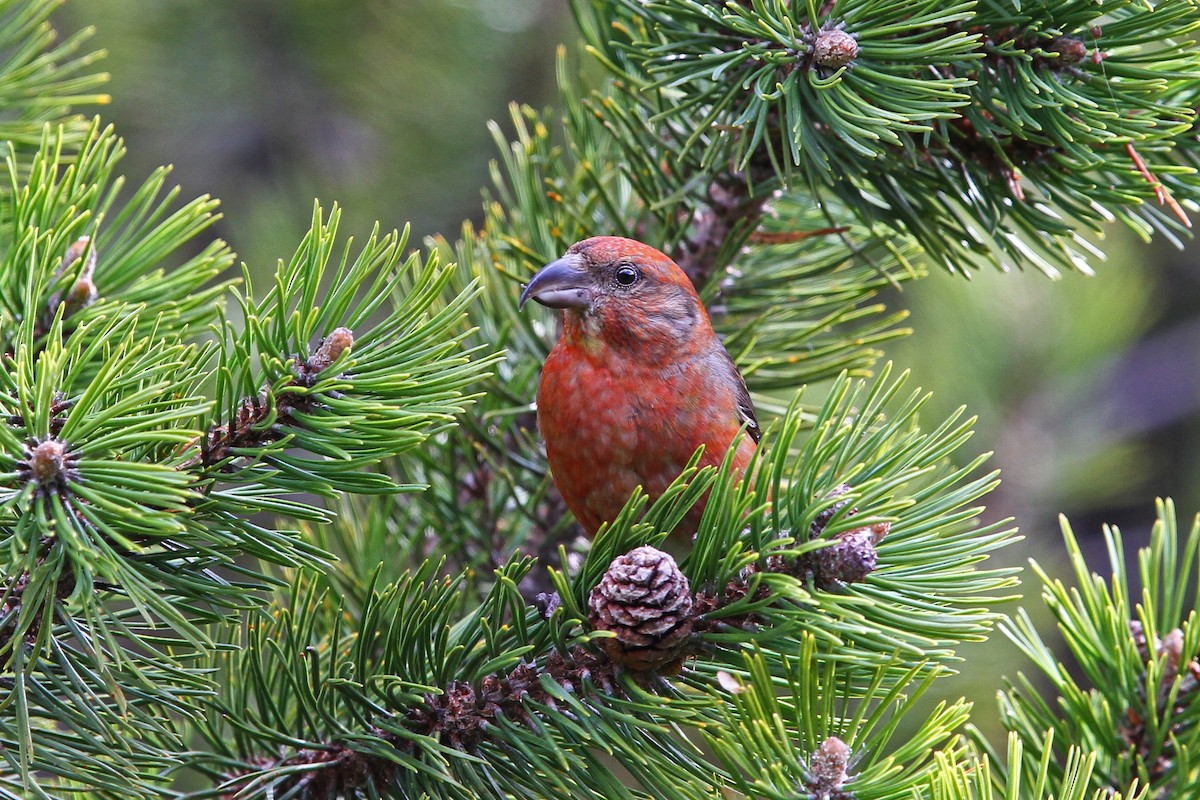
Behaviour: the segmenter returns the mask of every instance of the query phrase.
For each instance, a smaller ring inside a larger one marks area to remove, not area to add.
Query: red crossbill
[[[668,256],[641,242],[619,237],[595,237],[573,244],[563,257],[542,268],[526,286],[520,300],[522,308],[529,299],[563,311],[562,333],[544,365],[537,397],[537,415],[553,478],[564,500],[590,537],[604,522],[613,520],[639,484],[651,498],[659,497],[680,474],[700,445],[705,447],[700,465],[719,465],[743,428],[732,463],[735,470],[744,472],[759,439],[759,427],[745,382],[715,333],[690,279]],[[673,533],[689,539],[696,531],[705,501],[699,501]]]

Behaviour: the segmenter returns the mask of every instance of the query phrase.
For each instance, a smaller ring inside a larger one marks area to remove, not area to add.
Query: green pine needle
[[[1198,745],[1195,721],[1200,711],[1196,690],[1200,627],[1195,626],[1195,572],[1200,545],[1200,519],[1186,532],[1179,531],[1173,503],[1161,500],[1149,545],[1138,552],[1136,574],[1126,564],[1119,531],[1106,526],[1104,533],[1113,572],[1108,580],[1090,572],[1070,525],[1063,519],[1063,532],[1077,582],[1073,588],[1033,564],[1043,584],[1043,598],[1054,615],[1076,669],[1069,669],[1045,644],[1025,612],[1002,630],[1043,672],[1059,699],[1052,706],[1027,678],[1019,676],[1000,697],[1001,721],[1024,743],[1025,753],[1019,769],[1034,770],[1038,758],[1049,759],[1050,777],[1062,781],[1061,757],[1064,745],[1076,745],[1096,758],[1089,784],[1095,788],[1140,785],[1152,795],[1186,797],[1200,791],[1200,773],[1192,759]],[[1044,730],[1054,733],[1054,750],[1041,740]]]

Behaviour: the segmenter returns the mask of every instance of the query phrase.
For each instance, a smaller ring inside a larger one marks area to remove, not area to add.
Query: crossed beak
[[[591,280],[581,255],[569,253],[547,265],[534,275],[523,291],[519,301],[519,310],[531,299],[547,307],[563,309],[570,308],[587,308],[591,300]]]

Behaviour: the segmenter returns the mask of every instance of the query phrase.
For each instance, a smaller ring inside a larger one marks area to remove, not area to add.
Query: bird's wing
[[[745,425],[747,432],[754,442],[758,443],[761,437],[761,432],[751,397],[745,382],[735,363],[723,347],[721,351],[734,383],[737,412],[740,423]]]

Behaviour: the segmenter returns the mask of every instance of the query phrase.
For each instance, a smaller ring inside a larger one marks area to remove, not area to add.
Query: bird
[[[637,240],[614,236],[597,236],[574,243],[563,256],[540,269],[525,286],[517,307],[521,311],[529,300],[562,311],[562,330],[543,367],[536,398],[537,419],[553,480],[565,503],[591,539],[605,522],[612,522],[639,485],[652,500],[660,496],[683,471],[699,446],[705,446],[699,466],[720,465],[733,446],[732,470],[743,475],[760,440],[760,428],[745,381],[716,334],[702,302],[687,274],[663,252]],[[671,534],[676,542],[690,542],[696,533],[707,496],[695,504]]]

